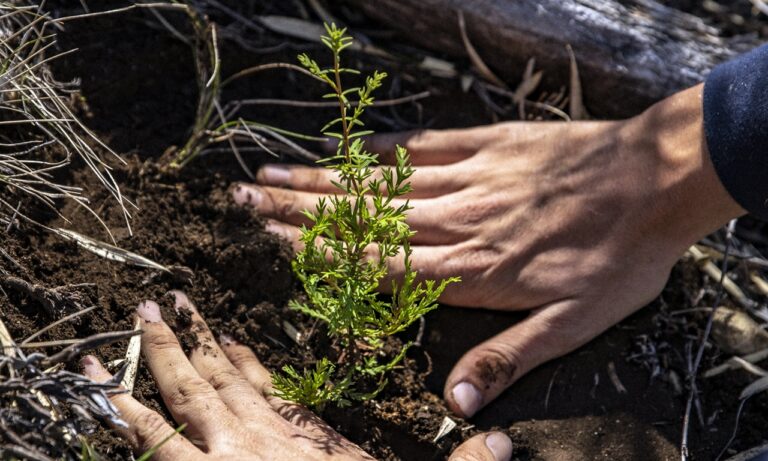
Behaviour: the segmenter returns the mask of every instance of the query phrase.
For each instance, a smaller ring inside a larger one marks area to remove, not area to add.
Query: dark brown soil
[[[0,265],[16,275],[49,287],[83,283],[90,285],[78,290],[86,305],[95,304],[101,307],[88,315],[53,329],[39,340],[83,337],[98,332],[131,328],[134,308],[143,299],[154,299],[168,308],[168,290],[183,289],[194,300],[215,333],[228,333],[252,347],[266,365],[274,369],[288,362],[302,367],[328,351],[320,328],[285,307],[298,288],[291,275],[288,246],[263,230],[261,218],[229,201],[228,189],[235,182],[247,179],[228,153],[199,158],[183,171],[167,170],[166,147],[183,143],[193,120],[196,95],[194,71],[190,50],[165,32],[147,27],[148,15],[135,13],[69,24],[60,35],[60,48],[81,50],[54,63],[54,72],[61,80],[79,78],[87,106],[80,114],[128,162],[115,173],[124,194],[138,204],[129,237],[120,214],[101,191],[94,198],[94,205],[112,228],[119,246],[167,265],[186,266],[193,274],[189,280],[109,262],[41,230],[24,226],[9,233],[1,245],[26,269],[20,272],[1,259]],[[452,365],[468,348],[521,319],[521,315],[445,307],[427,316],[423,347],[412,349],[404,367],[392,373],[390,384],[376,401],[339,411],[329,408],[323,416],[339,431],[380,458],[414,460],[443,459],[458,443],[475,433],[494,428],[509,432],[515,444],[515,459],[579,459],[664,460],[677,458],[685,396],[674,388],[670,372],[685,380],[685,342],[697,334],[696,324],[676,321],[668,312],[688,307],[703,278],[691,264],[680,264],[661,298],[573,354],[535,369],[471,421],[463,423],[439,444],[431,441],[447,411],[441,397],[443,383]],[[373,127],[385,131],[393,118],[401,128],[413,125],[451,127],[488,123],[493,120],[477,97],[462,92],[458,82],[433,79],[408,68],[392,68],[393,80],[400,91],[432,90],[436,95],[420,107],[409,106],[394,114],[383,110]],[[691,439],[695,460],[713,459],[730,435],[740,391],[751,379],[744,373],[736,372],[702,383],[704,419],[714,416],[707,428],[693,423]],[[23,295],[9,290],[8,298],[0,297],[0,310],[13,338],[22,339],[55,319]],[[263,74],[230,90],[239,96],[302,99],[316,98],[319,89],[282,74]],[[312,134],[331,113],[265,107],[253,115],[262,121]],[[768,399],[758,396],[748,403],[734,449],[744,449],[763,441],[768,423]],[[293,60],[293,50],[254,55],[229,42],[223,49],[226,74],[253,63]],[[83,210],[67,204],[63,211],[72,224],[41,212],[36,217],[51,226],[62,226],[105,240],[104,230]],[[95,447],[109,459],[131,459],[127,446],[104,429],[95,437]],[[134,395],[148,406],[165,412],[151,376],[141,367]],[[315,331],[306,346],[296,346],[283,331],[282,322],[287,320],[304,332]],[[98,350],[104,362],[123,357],[124,343]],[[78,170],[71,180],[99,191],[85,170]],[[639,343],[655,345],[657,353],[629,360],[640,351]],[[627,392],[621,394],[610,378],[609,369],[613,368]],[[657,358],[662,375],[652,379],[648,366]],[[268,158],[260,154],[246,158],[253,169]],[[371,69],[368,58],[356,57],[355,66]],[[704,369],[718,359],[716,351],[705,356]],[[76,7],[77,2],[53,2],[53,6]],[[281,13],[279,6],[264,7],[266,13]],[[194,337],[182,337],[187,346],[194,345]],[[164,310],[173,322],[173,309]],[[413,339],[415,330],[403,335]]]

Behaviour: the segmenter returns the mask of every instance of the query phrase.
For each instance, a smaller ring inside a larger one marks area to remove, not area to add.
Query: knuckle
[[[227,352],[227,356],[232,364],[239,369],[250,366],[255,360],[251,353],[241,346],[234,347],[228,348]]]
[[[311,190],[320,190],[327,189],[328,179],[324,174],[324,170],[321,170],[316,168],[306,169],[304,185],[306,189]]]
[[[488,220],[500,215],[504,211],[504,207],[501,205],[500,201],[492,197],[481,197],[474,200],[464,202],[456,213],[454,213],[453,220],[454,225],[465,226],[472,226],[487,225]]]
[[[298,200],[296,192],[291,191],[281,191],[272,195],[271,199],[274,205],[275,212],[278,216],[283,218],[288,217],[297,212],[297,204]]]
[[[156,412],[151,410],[147,410],[136,416],[134,426],[135,426],[136,442],[139,449],[146,450],[157,445],[166,435],[165,431],[168,426],[164,418]]]
[[[235,369],[225,368],[219,369],[212,372],[208,379],[208,381],[212,388],[217,392],[229,387],[243,383],[243,379],[239,372]]]
[[[172,333],[163,328],[162,330],[157,331],[147,332],[142,338],[143,346],[148,350],[154,352],[180,348],[178,341]]]
[[[499,345],[488,345],[482,349],[474,365],[477,375],[487,390],[492,387],[505,386],[510,384],[520,375],[519,371],[522,365],[517,352],[511,347]]]
[[[488,269],[493,266],[493,262],[497,257],[498,251],[487,245],[473,241],[469,241],[456,246],[445,262],[445,274],[461,274],[463,283],[471,282],[485,274]]]
[[[176,409],[189,407],[197,405],[200,401],[215,398],[214,392],[209,382],[199,377],[195,377],[178,382],[174,387],[173,390],[166,395],[168,406]]]

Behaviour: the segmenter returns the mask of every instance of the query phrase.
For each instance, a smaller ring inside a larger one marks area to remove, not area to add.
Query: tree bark
[[[747,37],[733,39],[723,38],[717,28],[708,25],[700,18],[664,6],[651,0],[347,0],[368,16],[397,30],[405,37],[422,47],[457,57],[467,57],[458,26],[458,14],[463,11],[468,36],[484,62],[507,82],[519,81],[526,61],[534,56],[538,69],[544,69],[545,86],[558,87],[568,82],[569,59],[566,44],[572,45],[579,66],[585,105],[594,114],[601,117],[620,117],[633,115],[666,96],[701,82],[713,66],[758,44],[756,39]]]

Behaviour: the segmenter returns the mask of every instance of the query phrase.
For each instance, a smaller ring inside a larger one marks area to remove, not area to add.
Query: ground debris
[[[127,426],[109,399],[110,395],[122,392],[117,378],[105,383],[96,383],[82,375],[54,367],[46,369],[46,363],[50,363],[51,359],[40,353],[25,354],[21,349],[15,349],[15,356],[0,354],[0,430],[0,459],[17,458],[43,460],[59,459],[68,460],[80,459],[80,442],[78,436],[91,434],[97,427],[97,420],[107,421],[122,427]]]

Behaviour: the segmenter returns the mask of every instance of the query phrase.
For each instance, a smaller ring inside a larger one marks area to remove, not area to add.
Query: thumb
[[[444,390],[444,396],[452,411],[466,418],[473,416],[476,412],[493,400],[518,379],[532,369],[547,361],[567,353],[594,337],[599,331],[589,335],[591,329],[579,327],[579,322],[569,322],[575,317],[576,306],[568,301],[547,306],[534,311],[524,320],[468,351],[457,363],[449,375]]]
[[[493,432],[479,434],[474,436],[463,443],[454,451],[448,459],[448,461],[509,461],[512,455],[513,447],[512,443],[508,436],[500,432]]]

